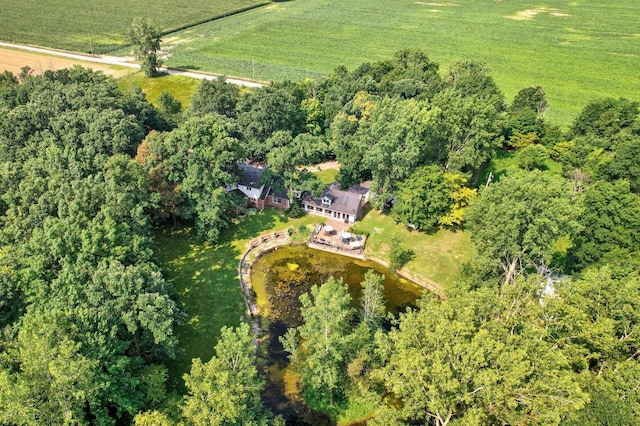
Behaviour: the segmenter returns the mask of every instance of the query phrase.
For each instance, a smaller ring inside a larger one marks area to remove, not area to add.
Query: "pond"
[[[318,413],[311,412],[302,401],[298,391],[296,377],[287,370],[288,359],[279,341],[279,337],[283,335],[289,327],[294,327],[301,324],[299,297],[314,285],[323,283],[331,276],[342,279],[348,286],[352,299],[353,307],[358,308],[362,282],[367,271],[372,269],[384,276],[383,284],[387,310],[395,314],[405,311],[407,307],[414,306],[417,299],[421,296],[423,289],[415,284],[394,274],[378,263],[345,257],[337,254],[311,249],[303,245],[281,247],[262,256],[254,262],[252,270],[252,284],[256,293],[261,315],[268,318],[269,327],[266,354],[265,377],[267,382],[265,390],[262,395],[263,403],[275,414],[282,414],[287,420],[287,424],[331,424],[329,419]]]

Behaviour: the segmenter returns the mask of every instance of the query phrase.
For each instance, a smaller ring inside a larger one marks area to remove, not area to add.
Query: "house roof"
[[[315,198],[307,194],[303,199],[306,204],[317,207],[325,208],[334,211],[350,214],[357,214],[361,204],[362,195],[355,192],[344,191],[340,190],[337,183],[332,184],[326,189],[321,197]],[[332,200],[330,205],[321,203],[324,196]]]
[[[260,182],[261,175],[267,169],[244,164],[238,164],[239,168],[242,173],[238,185],[244,185],[244,186],[257,189],[262,188],[262,192],[258,198],[264,200],[269,195],[274,195],[282,199],[288,199],[287,191],[279,189],[284,186],[281,178],[276,178],[277,182],[271,181],[266,185]],[[277,183],[277,185],[273,184]]]
[[[370,188],[372,181],[364,181],[363,183],[357,184],[353,186],[348,189],[348,192],[352,192],[357,193],[361,195],[366,195],[370,190]]]
[[[256,167],[246,164],[238,164],[241,172],[241,177],[238,184],[253,188],[259,188],[263,186],[260,182],[260,178],[264,170],[263,168]]]

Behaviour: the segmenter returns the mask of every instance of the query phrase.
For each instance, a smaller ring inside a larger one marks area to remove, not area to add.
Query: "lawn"
[[[160,264],[165,272],[165,276],[174,286],[180,306],[187,314],[184,323],[176,327],[176,331],[182,351],[170,365],[170,375],[178,389],[182,388],[181,376],[190,370],[192,358],[200,357],[205,362],[211,358],[221,327],[227,325],[235,326],[245,319],[245,308],[237,275],[238,263],[248,241],[260,234],[302,225],[317,223],[319,218],[308,216],[297,219],[288,219],[282,211],[268,209],[261,213],[247,218],[225,231],[218,244],[207,244],[198,240],[190,227],[156,229],[154,235]]]
[[[362,63],[389,58],[397,50],[409,47],[422,47],[445,69],[453,61],[463,59],[483,60],[489,65],[496,80],[510,100],[520,88],[538,83],[545,89],[551,105],[547,117],[553,122],[566,126],[590,99],[606,96],[618,97],[625,96],[639,101],[640,58],[638,54],[640,3],[635,0],[612,0],[608,2],[578,2],[571,0],[551,0],[545,3],[472,0],[433,3],[408,0],[353,0],[349,1],[326,0],[280,2],[173,34],[163,43],[170,56],[168,66],[190,68],[263,80],[316,78],[329,72],[340,63],[352,69]]]
[[[328,168],[330,169],[316,171],[314,173],[324,185],[328,185],[336,181],[339,171],[339,169],[335,168]]]
[[[99,2],[80,0],[48,0],[28,1],[0,0],[0,40],[23,44],[30,44],[90,53],[102,53],[121,47],[125,41],[126,32],[134,17],[145,16],[150,19],[155,26],[165,33],[257,5],[267,3],[263,0],[164,0],[146,1],[104,0]]]
[[[165,92],[170,94],[181,102],[183,111],[189,107],[191,97],[196,91],[200,81],[193,78],[182,76],[173,76],[166,74],[153,78],[149,78],[142,72],[136,72],[118,79],[118,86],[122,92],[126,93],[131,90],[137,87],[141,89],[145,94],[148,100],[157,108],[159,105],[158,100],[161,94]]]
[[[496,182],[507,173],[520,169],[516,154],[503,150],[499,150],[486,167],[480,180],[481,185],[487,182],[490,173],[492,176],[492,182]],[[549,158],[545,162],[545,170],[557,174],[562,174],[562,164]]]
[[[405,226],[395,223],[391,217],[374,210],[370,210],[361,221],[352,227],[355,233],[365,233],[369,235],[364,253],[369,257],[388,261],[393,237],[398,235],[404,247],[413,250],[415,257],[401,270],[415,276],[418,280],[437,287],[445,292],[454,284],[463,263],[470,260],[473,255],[469,233],[462,231],[439,230],[432,233],[426,233],[408,230]]]

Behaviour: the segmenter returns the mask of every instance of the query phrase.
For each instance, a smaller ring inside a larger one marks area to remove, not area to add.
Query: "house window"
[[[281,204],[281,200],[282,201],[279,197],[273,196],[272,197],[272,202],[275,204]]]
[[[322,204],[329,205],[331,204],[331,199],[328,197],[323,197],[321,201],[322,201]]]

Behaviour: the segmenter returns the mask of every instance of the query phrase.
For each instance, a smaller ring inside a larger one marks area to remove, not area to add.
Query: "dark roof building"
[[[363,207],[366,201],[365,198],[366,194],[356,191],[344,191],[340,189],[339,184],[333,182],[324,192],[321,197],[313,197],[310,195],[305,195],[302,200],[302,204],[305,211],[311,214],[328,217],[352,223],[360,219],[362,214]]]

